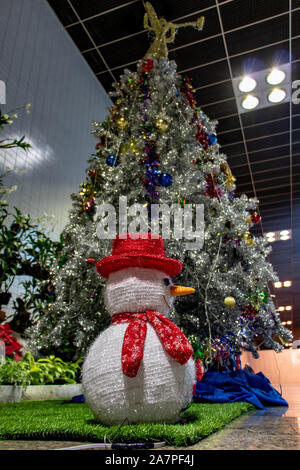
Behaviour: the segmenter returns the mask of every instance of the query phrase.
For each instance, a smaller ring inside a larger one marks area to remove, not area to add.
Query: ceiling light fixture
[[[277,85],[283,82],[286,76],[285,72],[276,68],[273,68],[266,78],[267,83],[271,85]]]
[[[290,234],[289,230],[281,230],[279,236],[280,234],[280,240],[286,240],[290,239]]]
[[[278,311],[284,311],[285,309],[285,307],[284,306],[280,306],[279,308],[278,306]]]
[[[288,311],[292,310],[292,306],[286,306],[286,310]]]
[[[239,90],[246,93],[254,90],[256,86],[256,81],[252,78],[248,76],[244,76],[242,80],[239,84],[238,86]]]
[[[242,106],[244,109],[251,110],[257,107],[259,103],[259,100],[256,96],[252,95],[248,94],[244,100],[243,98],[242,105]]]
[[[282,231],[269,232],[265,234],[265,239],[266,237],[267,242],[281,241],[288,240],[292,238],[292,231],[290,230],[280,230]]]
[[[268,101],[272,103],[278,103],[282,102],[285,98],[286,97],[286,93],[283,89],[279,88],[274,88],[268,95]]]
[[[282,286],[282,282],[278,282],[280,281],[276,282],[273,284],[275,288],[281,288]]]
[[[290,287],[292,284],[292,282],[290,281],[284,281],[283,284],[284,287]]]

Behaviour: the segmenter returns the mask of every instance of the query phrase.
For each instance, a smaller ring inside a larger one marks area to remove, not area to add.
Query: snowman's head
[[[104,297],[106,306],[110,315],[118,313],[129,312],[135,313],[147,310],[154,310],[166,315],[170,312],[176,295],[182,295],[194,292],[194,289],[174,286],[170,277],[161,271],[152,269],[137,267],[130,267],[125,269],[119,270],[110,274],[107,281],[104,293]]]

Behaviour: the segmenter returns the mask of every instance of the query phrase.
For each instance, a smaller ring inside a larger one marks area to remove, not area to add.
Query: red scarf
[[[146,310],[146,312],[138,313],[120,313],[112,315],[112,320],[113,324],[125,323],[129,323],[125,333],[122,348],[122,369],[124,374],[129,377],[136,377],[140,364],[143,358],[143,353],[144,345],[147,329],[147,321],[152,325],[162,342],[163,346],[167,353],[181,365],[185,364],[193,354],[193,348],[184,334],[173,322],[159,312]]]

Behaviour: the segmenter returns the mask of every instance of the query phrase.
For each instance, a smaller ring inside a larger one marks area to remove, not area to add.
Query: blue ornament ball
[[[218,140],[216,135],[214,134],[209,134],[208,137],[208,144],[211,145],[215,144],[217,141]]]
[[[113,155],[109,155],[106,159],[106,163],[110,166],[112,167],[114,166],[118,166],[120,162],[119,161],[117,157]]]
[[[167,187],[171,185],[173,180],[171,175],[167,173],[161,173],[161,175],[159,177],[159,182],[162,186]]]

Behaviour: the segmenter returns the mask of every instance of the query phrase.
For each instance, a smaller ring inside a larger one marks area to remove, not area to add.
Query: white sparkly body
[[[151,325],[147,322],[147,333],[144,346],[144,355],[136,377],[128,377],[123,374],[121,360],[121,354],[124,334],[128,324],[123,323],[110,326],[98,336],[92,345],[83,364],[82,381],[86,401],[98,421],[104,424],[118,424],[127,419],[126,423],[147,422],[163,422],[168,423],[175,422],[179,419],[181,410],[191,402],[195,378],[195,366],[192,357],[184,366],[178,363],[167,354],[157,334]],[[111,274],[108,280],[105,291],[105,299],[107,307],[111,315],[124,312],[143,312],[147,310],[155,310],[167,316],[173,302],[169,287],[165,285],[163,279],[168,278],[164,273],[156,270],[140,268],[128,268]]]

